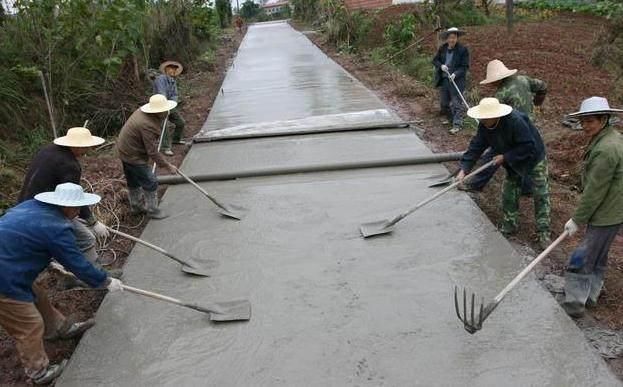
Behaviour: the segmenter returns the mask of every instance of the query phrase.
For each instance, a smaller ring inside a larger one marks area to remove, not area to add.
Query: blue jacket
[[[76,245],[71,222],[64,216],[59,207],[47,204],[32,199],[23,202],[9,210],[4,216],[0,217],[0,294],[11,299],[24,302],[33,302],[32,284],[36,278],[48,265],[52,257],[83,281],[93,287],[102,287],[108,282],[106,273],[94,267],[83,255]]]
[[[153,89],[155,94],[160,94],[165,96],[169,100],[178,101],[178,92],[176,83],[175,79],[165,74],[161,74],[154,80]]]
[[[455,77],[454,81],[461,90],[465,90],[466,76],[469,66],[470,58],[468,48],[457,42],[453,50],[454,53],[448,70],[450,74],[454,73]],[[435,67],[435,76],[434,85],[437,87],[441,86],[442,80],[445,76],[445,75],[441,69],[441,65],[445,64],[446,59],[446,55],[448,51],[448,44],[444,43],[438,50],[433,60],[433,64]]]
[[[501,118],[495,129],[489,129],[480,123],[476,134],[472,139],[467,150],[463,155],[460,164],[463,171],[470,171],[485,150],[490,146],[496,155],[504,154],[504,166],[509,174],[524,177],[541,161],[545,158],[545,147],[537,129],[525,114],[513,109],[510,114]]]

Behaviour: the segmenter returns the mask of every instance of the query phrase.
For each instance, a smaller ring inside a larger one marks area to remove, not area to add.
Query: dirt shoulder
[[[484,79],[486,62],[497,58],[523,73],[546,81],[549,89],[546,102],[536,114],[536,122],[541,131],[548,150],[552,206],[552,237],[562,233],[564,223],[571,217],[579,196],[576,187],[579,182],[580,163],[586,142],[582,134],[563,126],[561,122],[564,114],[576,110],[582,99],[594,95],[613,97],[611,87],[614,77],[590,63],[594,43],[605,24],[604,19],[578,15],[564,14],[544,21],[517,23],[512,37],[506,38],[506,27],[495,25],[468,27],[462,41],[470,50],[472,87],[469,93],[471,104],[486,96],[492,96],[494,90],[476,86],[479,80]],[[415,121],[421,130],[421,136],[435,152],[464,151],[474,132],[467,129],[456,135],[449,135],[447,126],[442,124],[438,112],[438,99],[436,91],[388,65],[377,66],[365,55],[351,55],[339,53],[317,33],[306,33],[309,39],[374,92],[406,121]],[[609,267],[603,292],[597,307],[590,309],[587,317],[577,322],[581,326],[593,326],[616,330],[623,330],[623,237],[618,237],[611,248]],[[501,217],[501,185],[504,175],[499,172],[483,192],[471,196],[494,224],[499,224]],[[532,198],[522,198],[519,211],[526,216],[521,219],[520,230],[510,241],[537,250]],[[570,253],[577,245],[583,235],[578,235],[563,242],[561,248],[545,260],[538,269],[538,276],[549,274],[562,276]],[[616,374],[623,380],[623,358],[607,360]],[[437,38],[433,37],[425,43],[432,57]],[[293,23],[294,27],[304,31],[309,29]],[[456,164],[447,164],[451,168],[456,168]]]
[[[99,218],[111,227],[135,236],[139,236],[147,223],[147,218],[130,216],[127,199],[127,192],[120,161],[114,156],[112,143],[116,139],[110,138],[105,145],[92,152],[82,160],[84,186],[104,197],[96,209]],[[179,81],[183,103],[180,109],[186,123],[184,137],[189,139],[200,130],[220,89],[223,80],[244,35],[230,30],[222,36],[216,54],[216,59],[213,64],[197,63],[188,66]],[[66,316],[80,320],[93,317],[105,295],[105,291],[77,288],[66,290],[64,285],[55,274],[44,274],[41,278],[48,289],[53,304]],[[29,385],[18,358],[14,341],[0,328],[0,386],[21,385]],[[106,268],[123,268],[134,243],[119,237],[112,237],[101,246],[100,257],[111,262]],[[70,357],[81,338],[68,340],[45,342],[46,351],[53,363]],[[173,163],[179,166],[189,149],[183,145],[175,145],[175,155],[168,159]],[[160,187],[161,195],[167,187]]]

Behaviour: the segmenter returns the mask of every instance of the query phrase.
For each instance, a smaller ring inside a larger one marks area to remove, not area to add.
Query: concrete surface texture
[[[124,280],[131,285],[190,301],[202,301],[247,298],[253,303],[253,318],[247,323],[211,324],[203,314],[129,294],[108,294],[97,315],[97,325],[84,336],[57,386],[605,386],[620,385],[577,328],[545,290],[529,276],[504,301],[475,336],[467,334],[454,314],[452,291],[454,284],[467,286],[489,300],[519,272],[525,263],[465,193],[453,191],[402,221],[391,235],[365,240],[358,233],[359,224],[391,217],[437,191],[426,187],[432,177],[447,172],[440,164],[249,178],[200,184],[220,199],[242,205],[251,210],[240,223],[217,215],[212,205],[189,185],[170,186],[161,205],[174,216],[148,225],[142,237],[178,255],[220,260],[216,276],[207,279],[184,276],[178,265],[141,246],[135,247],[125,268]],[[207,172],[264,163],[302,165],[317,158],[361,159],[406,152],[430,153],[413,133],[395,129],[386,131],[352,132],[216,142],[193,147],[182,168],[191,172]],[[239,56],[245,58],[255,57],[258,64],[274,63],[271,54],[290,64],[299,56],[313,57],[315,49],[285,24],[250,26]],[[264,89],[248,90],[248,105],[240,105],[235,121],[241,121],[249,108],[249,122],[266,122],[257,104],[265,100]],[[364,111],[378,101],[371,93],[358,92],[358,103]],[[337,105],[350,91],[335,90],[322,98]],[[273,119],[291,119],[290,105],[283,105],[283,117],[277,117],[279,105],[271,105]],[[290,85],[307,82],[308,75],[296,70],[288,81]],[[302,87],[292,92],[301,100],[307,91],[313,101],[314,89]],[[228,79],[231,89],[244,90],[238,82]],[[259,51],[268,40],[275,46]],[[209,121],[222,119],[212,111]],[[236,71],[242,74],[245,67],[238,65]],[[352,86],[338,82],[333,87]]]

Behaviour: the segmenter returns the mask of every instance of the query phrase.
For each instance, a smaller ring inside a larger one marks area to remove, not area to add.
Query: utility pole
[[[237,5],[236,9],[237,7],[237,13],[239,16],[240,12],[239,0],[236,0]]]
[[[507,30],[508,34],[511,34],[513,29],[513,9],[514,3],[513,5],[513,0],[506,0],[506,10],[507,26]]]

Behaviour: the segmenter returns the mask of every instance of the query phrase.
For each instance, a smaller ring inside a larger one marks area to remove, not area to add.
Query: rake
[[[461,314],[459,303],[459,290],[456,285],[454,289],[454,303],[457,316],[464,325],[464,329],[471,334],[473,334],[482,329],[482,324],[496,308],[506,295],[511,290],[544,258],[561,242],[569,235],[567,231],[565,231],[553,242],[525,268],[488,304],[484,306],[484,297],[480,297],[480,306],[476,308],[476,296],[473,292],[469,297],[467,290],[463,288],[462,297],[463,314]],[[478,309],[478,314],[475,314],[476,309]],[[467,300],[470,299],[469,306]],[[468,317],[468,311],[470,312]]]

